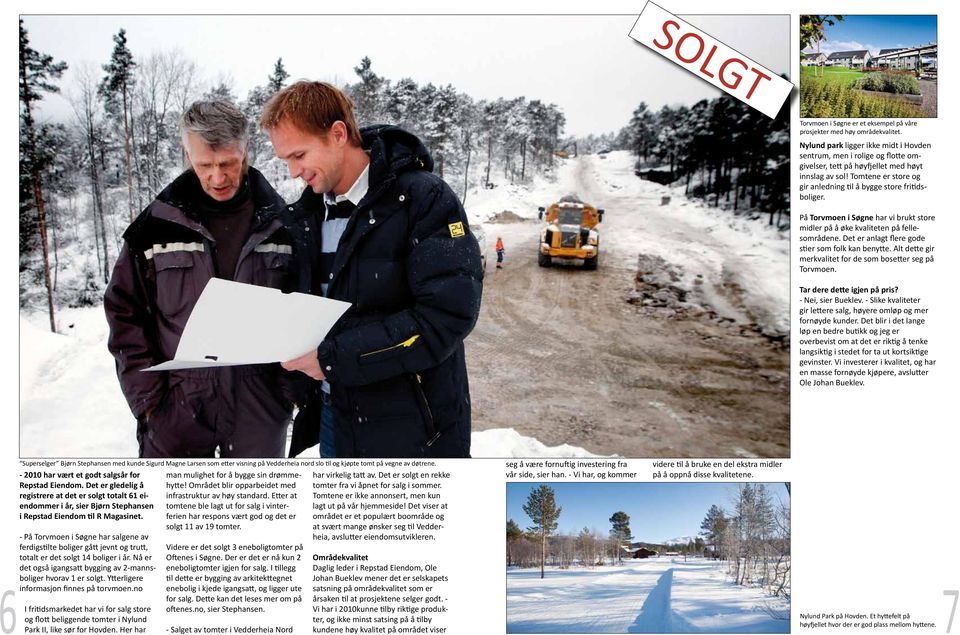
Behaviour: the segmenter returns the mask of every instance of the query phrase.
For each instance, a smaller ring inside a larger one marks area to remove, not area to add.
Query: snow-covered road
[[[551,445],[567,443],[598,454],[637,457],[666,456],[786,456],[789,452],[789,353],[758,332],[783,334],[788,320],[788,239],[765,225],[675,197],[666,206],[659,203],[671,190],[633,176],[631,156],[620,152],[565,160],[554,183],[539,182],[529,189],[505,187],[479,195],[468,208],[480,219],[494,219],[485,224],[490,262],[497,236],[503,237],[507,252],[504,270],[488,267],[480,320],[466,343],[474,404],[474,429],[512,429]],[[606,211],[600,230],[600,264],[597,272],[568,267],[540,268],[535,260],[540,226],[536,211],[570,192]],[[685,288],[687,305],[703,314],[702,319],[654,315],[630,303],[640,254],[677,276],[674,285]],[[765,285],[747,283],[763,277]]]

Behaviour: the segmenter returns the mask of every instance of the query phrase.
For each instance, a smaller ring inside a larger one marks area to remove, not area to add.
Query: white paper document
[[[212,278],[208,283],[192,311],[180,340],[174,359],[143,370],[154,371],[279,362],[294,359],[319,346],[326,334],[349,307],[349,303],[302,293],[285,293],[276,289]]]

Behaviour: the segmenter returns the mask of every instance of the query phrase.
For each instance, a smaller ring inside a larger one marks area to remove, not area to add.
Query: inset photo
[[[790,483],[610,483],[508,483],[506,537],[507,633],[790,633],[791,583]]]
[[[937,15],[800,15],[800,116],[806,118],[914,118],[937,117],[937,86],[938,64]]]

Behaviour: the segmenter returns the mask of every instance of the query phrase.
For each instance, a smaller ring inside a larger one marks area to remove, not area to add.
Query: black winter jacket
[[[195,175],[189,170],[176,179],[143,211],[124,233],[124,244],[104,296],[104,307],[110,328],[108,347],[115,358],[121,388],[135,417],[142,420],[142,415],[169,401],[172,389],[179,384],[185,393],[201,393],[195,386],[214,386],[208,392],[229,407],[238,403],[238,390],[248,394],[245,398],[262,401],[262,407],[237,408],[236,417],[265,418],[261,424],[280,426],[290,417],[290,404],[298,395],[278,364],[164,372],[140,372],[145,368],[173,358],[186,322],[207,281],[216,274],[212,248],[213,238],[197,217],[193,200],[201,189]],[[251,229],[232,278],[239,282],[290,290],[303,290],[309,283],[302,280],[295,257],[297,242],[287,206],[262,175],[250,167],[247,178],[255,206]],[[205,405],[199,397],[192,406],[194,419],[201,418]],[[229,439],[235,421],[220,432]]]
[[[483,274],[478,243],[470,232],[467,216],[458,198],[441,178],[431,173],[434,161],[417,137],[395,126],[376,126],[361,130],[363,146],[370,154],[369,189],[349,221],[338,247],[329,281],[328,297],[349,302],[351,306],[317,350],[321,367],[329,382],[337,419],[337,457],[468,457],[470,445],[470,400],[463,341],[476,323],[480,307]],[[319,411],[308,409],[296,423],[291,456],[316,442]],[[306,209],[322,215],[323,197],[308,188],[294,207],[299,216]]]

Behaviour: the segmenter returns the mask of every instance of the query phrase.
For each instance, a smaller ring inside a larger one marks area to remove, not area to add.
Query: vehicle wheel
[[[586,270],[596,270],[598,265],[599,255],[591,259],[585,259],[583,267]]]
[[[538,253],[538,265],[541,267],[551,267],[551,257],[542,253]]]

